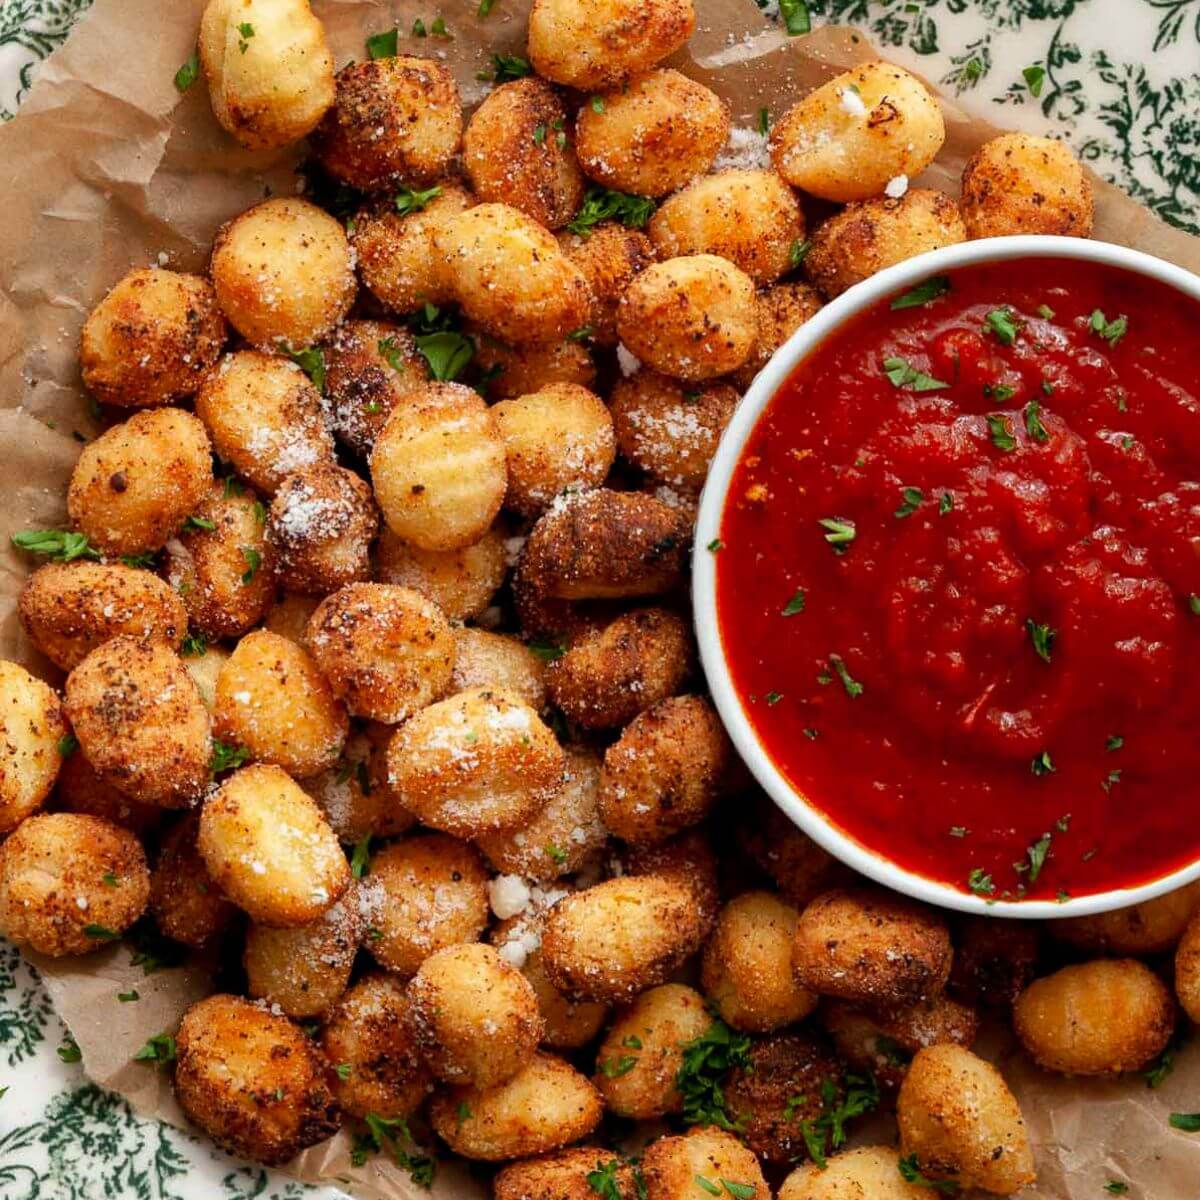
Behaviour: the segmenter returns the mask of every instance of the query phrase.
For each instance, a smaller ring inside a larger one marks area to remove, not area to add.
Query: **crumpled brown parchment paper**
[[[216,226],[268,194],[296,191],[298,150],[252,153],[240,149],[215,125],[202,81],[180,97],[172,78],[193,47],[203,0],[99,0],[44,66],[18,118],[0,129],[0,547],[0,656],[24,662],[54,682],[58,676],[21,635],[15,598],[30,565],[9,546],[11,532],[63,522],[67,478],[83,439],[97,432],[77,376],[77,338],[86,312],[128,267],[159,262],[184,271],[203,268]],[[1200,1137],[1171,1130],[1168,1112],[1200,1110],[1200,1044],[1182,1051],[1175,1072],[1154,1092],[1138,1078],[1106,1082],[1053,1078],[1014,1054],[1010,1036],[993,1029],[983,1043],[1018,1094],[1036,1149],[1040,1182],[1023,1194],[1030,1200],[1097,1200],[1110,1180],[1126,1181],[1133,1200],[1199,1200]],[[145,976],[122,945],[80,959],[50,960],[30,955],[81,1050],[87,1075],[124,1096],[139,1113],[186,1125],[163,1072],[131,1059],[148,1037],[174,1029],[183,1010],[211,986],[202,967],[177,968]],[[847,66],[875,55],[867,39],[852,30],[826,28],[805,39],[788,39],[747,0],[698,0],[698,31],[673,65],[712,87],[731,104],[735,126],[753,128],[762,106],[777,116],[800,94]],[[315,0],[339,64],[363,56],[365,36],[398,25],[402,51],[439,56],[453,69],[468,106],[479,101],[488,86],[476,78],[494,53],[522,53],[528,0],[498,0],[487,19],[477,18],[477,0],[444,0],[440,8],[410,0]],[[425,1193],[383,1155],[352,1168],[345,1133],[297,1157],[287,1170],[305,1181],[342,1184],[368,1200],[416,1200]],[[1107,183],[1098,185],[1096,234],[1200,271],[1200,241],[1164,224]],[[997,131],[944,98],[949,136],[942,155],[921,181],[955,192],[963,163],[977,145]],[[442,1163],[433,1188],[433,1200],[475,1200],[488,1190],[463,1164]],[[451,40],[409,36],[414,18],[445,17]],[[138,1004],[120,1004],[115,995],[135,985],[142,996]]]

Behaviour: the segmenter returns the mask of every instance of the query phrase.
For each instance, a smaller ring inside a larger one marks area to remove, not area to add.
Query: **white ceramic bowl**
[[[1090,894],[1061,904],[1054,901],[989,901],[907,870],[849,836],[789,783],[761,745],[730,675],[721,639],[716,606],[716,555],[704,549],[718,535],[730,480],[747,440],[768,402],[797,365],[843,323],[881,300],[934,275],[978,264],[1026,258],[1064,258],[1100,263],[1152,278],[1200,302],[1200,278],[1177,266],[1138,251],[1103,242],[1051,236],[1019,236],[967,242],[910,259],[878,273],[839,296],[803,325],[778,351],[758,375],[735,412],[714,456],[700,503],[693,554],[693,606],[701,658],[714,702],[742,759],[774,802],[796,825],[831,854],[862,874],[899,892],[933,904],[972,913],[1024,918],[1058,918],[1103,912],[1150,899],[1200,878],[1200,861],[1141,886]]]

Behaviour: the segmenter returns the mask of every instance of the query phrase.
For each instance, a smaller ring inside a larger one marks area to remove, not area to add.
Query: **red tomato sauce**
[[[797,367],[758,420],[732,478],[717,549],[718,620],[734,681],[764,748],[787,779],[849,836],[917,874],[993,898],[1065,898],[1145,882],[1200,857],[1200,307],[1165,286],[1113,268],[1058,259],[1030,260],[955,271],[944,294],[907,308],[883,302],[834,334]]]

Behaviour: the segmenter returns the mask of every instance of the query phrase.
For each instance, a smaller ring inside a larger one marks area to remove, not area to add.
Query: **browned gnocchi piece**
[[[589,389],[596,380],[596,363],[582,337],[570,337],[558,342],[509,346],[482,332],[475,334],[475,361],[481,373],[482,385],[490,399],[509,399],[534,392],[553,384],[573,384]]]
[[[68,728],[62,703],[52,688],[17,664],[0,660],[0,833],[14,829],[26,818],[41,808],[54,785],[70,745],[67,741]]]
[[[1021,921],[999,921],[988,918],[968,918],[959,922],[955,931],[955,952],[947,988],[957,998],[968,1004],[994,1008],[1010,1008],[1020,993],[1034,977],[1040,956],[1041,941],[1036,923]]]
[[[467,627],[454,629],[456,649],[451,691],[458,692],[479,688],[487,688],[513,694],[537,712],[545,706],[544,662],[538,653],[513,636]]]
[[[597,1194],[587,1178],[600,1170],[607,1175],[610,1170],[617,1191],[611,1200],[634,1200],[636,1193],[633,1169],[612,1152],[599,1147],[577,1147],[542,1156],[508,1164],[498,1172],[493,1181],[493,1200],[591,1200]]]
[[[885,1146],[864,1146],[844,1151],[827,1160],[826,1164],[805,1163],[795,1168],[784,1181],[778,1193],[778,1200],[900,1200],[927,1200],[928,1188],[906,1181],[899,1169],[900,1156],[896,1150]]]
[[[1200,906],[1200,883],[1194,883],[1139,904],[1089,916],[1047,922],[1048,932],[1053,936],[1085,950],[1116,955],[1149,955],[1171,950],[1177,945],[1192,917]]]
[[[615,346],[618,340],[616,325],[617,308],[620,298],[633,278],[657,259],[653,245],[645,233],[610,220],[601,222],[582,233],[564,232],[559,235],[560,246],[568,257],[582,272],[592,293],[593,303],[587,326],[590,340],[600,346]],[[500,390],[510,387],[509,381],[502,379],[497,381]],[[579,341],[564,342],[565,347],[579,347]],[[588,385],[592,380],[583,378],[571,381]],[[522,394],[504,390],[505,395]]]
[[[730,1190],[739,1194],[767,1197],[770,1193],[755,1154],[732,1134],[711,1126],[696,1126],[683,1135],[663,1137],[648,1146],[641,1157],[647,1200],[702,1200],[715,1187],[724,1191],[724,1181],[734,1186]]]
[[[64,811],[100,817],[141,835],[153,828],[161,821],[165,811],[159,806],[134,800],[100,778],[82,751],[77,748],[63,759],[53,796],[54,808]]]
[[[135,268],[122,277],[90,313],[81,331],[80,364],[84,384],[100,402],[131,408],[143,408],[177,401],[194,393],[207,370],[215,363],[225,339],[226,329],[212,286],[204,277],[160,269]]]
[[[504,535],[500,528],[492,526],[475,542],[450,550],[424,550],[406,542],[388,528],[383,529],[375,546],[376,576],[380,582],[409,588],[435,603],[449,621],[464,621],[478,618],[489,606],[504,580],[507,570],[507,554]]]
[[[618,860],[619,868],[627,876],[655,875],[684,883],[692,892],[701,921],[702,936],[707,938],[715,926],[720,906],[720,893],[717,858],[703,826],[690,829],[664,842],[642,846],[627,846]]]
[[[808,320],[822,307],[823,299],[816,289],[806,283],[783,282],[759,292],[755,301],[755,324],[756,332],[753,350],[748,358],[730,377],[730,381],[744,392],[777,350]]]
[[[740,846],[759,867],[775,882],[784,898],[796,906],[804,906],[832,885],[844,870],[827,852],[795,826],[775,804],[760,793],[751,798],[745,820],[738,822],[736,834]]]
[[[1185,931],[1174,956],[1176,994],[1183,1009],[1191,1021],[1200,1021],[1200,918],[1194,917]]]
[[[195,811],[182,818],[164,837],[150,878],[149,907],[158,928],[166,937],[197,949],[209,943],[226,929],[236,915],[237,909],[221,892],[209,874],[197,845],[199,817]]]
[[[194,416],[174,407],[139,411],[84,446],[70,478],[66,502],[71,520],[95,547],[111,555],[137,555],[160,549],[204,497],[212,481],[211,450],[203,425]]]
[[[307,633],[308,622],[322,597],[297,593],[284,593],[279,596],[266,615],[263,627],[269,631],[303,646]]]
[[[53,813],[30,816],[0,844],[0,931],[10,942],[53,957],[86,953],[109,945],[144,913],[149,890],[149,874],[141,845],[134,834],[99,817],[70,813]]]

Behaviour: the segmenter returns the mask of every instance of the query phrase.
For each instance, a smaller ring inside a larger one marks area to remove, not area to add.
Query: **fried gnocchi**
[[[748,389],[754,378],[792,334],[819,311],[823,303],[821,295],[809,284],[797,282],[783,282],[759,292],[755,301],[755,340],[751,354],[741,366],[730,375],[730,383],[744,391]]]
[[[470,627],[454,629],[456,648],[451,690],[457,692],[480,688],[496,690],[514,695],[535,711],[540,711],[545,705],[544,663],[537,653],[515,637]]]
[[[723,1188],[724,1181],[732,1184],[731,1192],[766,1197],[770,1194],[755,1154],[732,1134],[712,1126],[694,1127],[684,1135],[663,1137],[648,1146],[642,1156],[642,1167],[648,1200],[700,1200],[711,1193],[710,1188]]]
[[[226,929],[235,917],[237,909],[220,891],[210,875],[198,848],[199,814],[194,812],[186,815],[171,828],[162,840],[157,860],[150,876],[149,907],[160,931],[168,937],[187,946],[198,948],[210,943]]]
[[[720,902],[717,859],[703,827],[694,827],[666,841],[651,845],[625,847],[623,855],[616,860],[619,870],[629,877],[651,875],[677,881],[686,885],[691,891],[697,907],[703,937],[709,937],[716,923]]]
[[[376,577],[381,583],[401,586],[416,592],[435,604],[450,622],[478,619],[489,606],[507,573],[507,553],[502,530],[493,524],[478,541],[451,550],[425,550],[406,542],[387,528],[383,529],[375,546]]]
[[[63,706],[56,691],[15,663],[0,660],[0,832],[9,832],[42,806],[54,785],[67,750],[68,729]]]
[[[616,324],[617,308],[622,295],[634,277],[656,260],[653,244],[645,234],[615,221],[602,221],[583,233],[564,232],[559,235],[559,242],[564,252],[583,274],[591,291],[593,302],[587,326],[590,341],[599,346],[616,346],[618,339]],[[559,353],[579,364],[577,369],[582,372],[585,358],[594,378],[595,367],[576,339],[565,343]],[[501,378],[497,382],[499,392],[507,397],[536,389],[541,383],[511,392],[512,380]],[[564,380],[590,386],[590,377]],[[505,368],[511,374],[511,364]]]
[[[613,1200],[633,1200],[635,1193],[633,1169],[612,1152],[598,1147],[577,1147],[542,1156],[508,1164],[498,1172],[493,1181],[493,1200],[589,1200],[596,1195],[588,1177],[598,1171],[606,1172],[611,1168],[617,1192]]]
[[[899,1169],[899,1155],[895,1150],[884,1146],[866,1146],[847,1150],[830,1158],[824,1166],[808,1163],[800,1165],[787,1176],[779,1190],[778,1200],[927,1200],[927,1188],[905,1180]]]
[[[553,384],[573,384],[589,389],[596,380],[596,364],[582,336],[569,337],[559,342],[513,346],[506,345],[480,330],[475,335],[475,361],[480,370],[481,385],[490,399],[510,399],[535,392]],[[589,340],[595,340],[597,327],[590,323],[583,330],[591,330]],[[597,320],[593,306],[591,321]]]
[[[1171,950],[1178,944],[1193,915],[1200,907],[1200,883],[1194,883],[1135,905],[1088,916],[1048,922],[1047,927],[1052,936],[1085,950],[1114,955],[1147,955]]]
[[[1176,995],[1184,1011],[1192,1021],[1200,1020],[1200,969],[1200,918],[1193,917],[1178,945],[1174,958]]]

